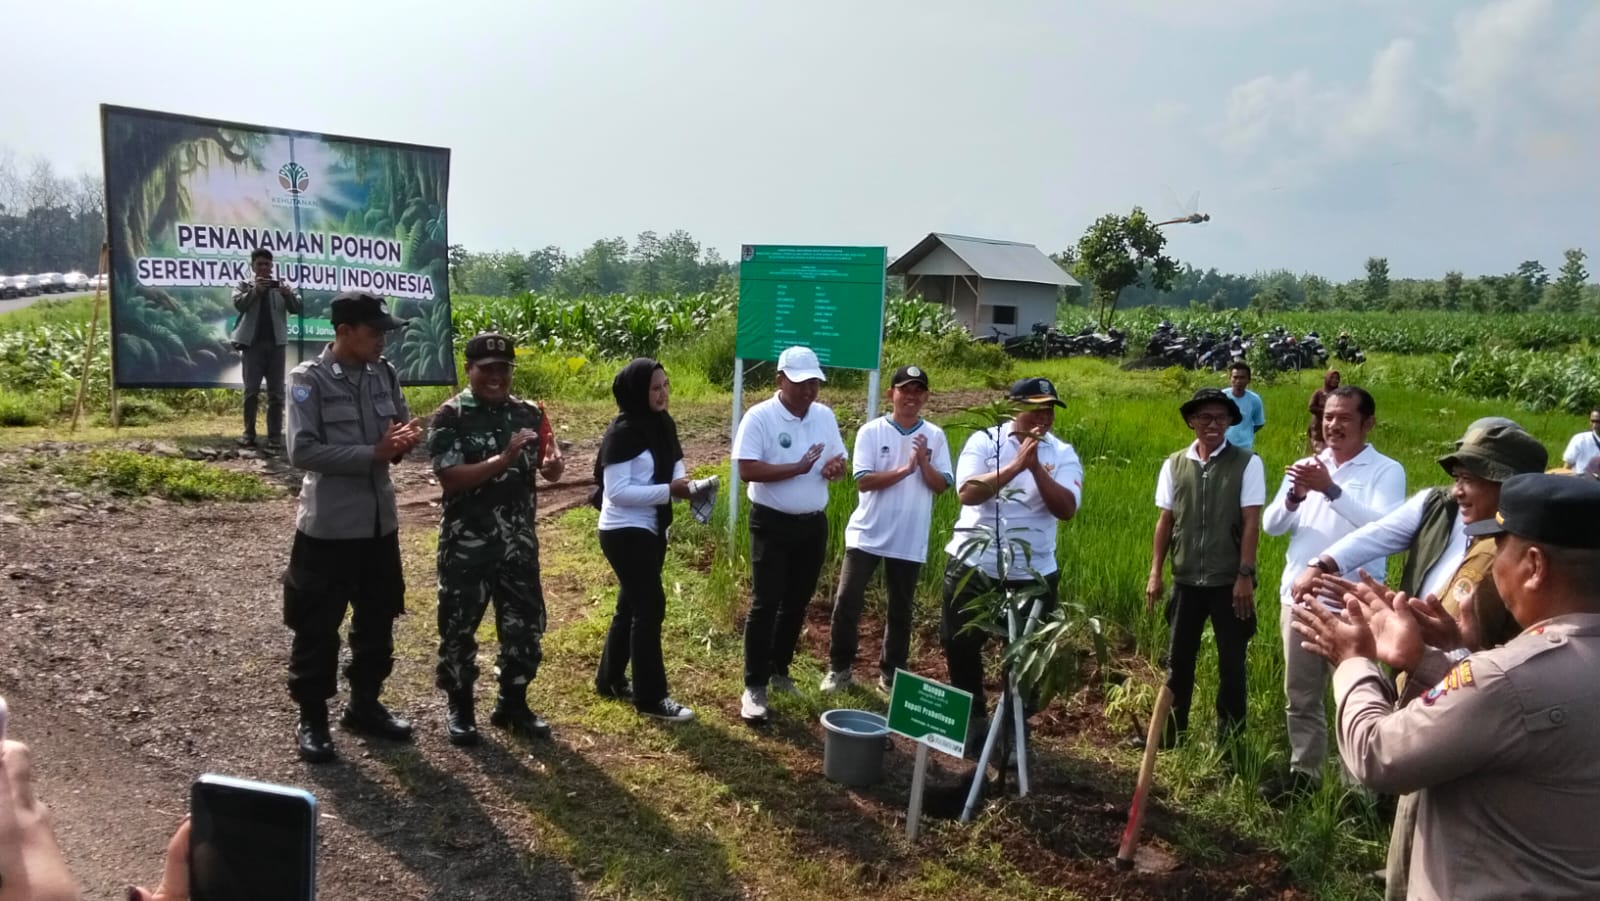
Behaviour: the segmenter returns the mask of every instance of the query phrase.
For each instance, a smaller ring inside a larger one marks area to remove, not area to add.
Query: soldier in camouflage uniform
[[[465,352],[469,388],[443,403],[434,415],[427,447],[444,492],[438,547],[438,623],[440,639],[436,684],[448,698],[447,736],[453,744],[470,745],[478,742],[473,703],[473,684],[478,674],[476,632],[488,603],[493,600],[500,649],[498,664],[500,692],[490,721],[496,726],[533,737],[549,738],[550,726],[527,706],[526,693],[541,660],[540,644],[546,621],[533,516],[535,470],[551,482],[560,479],[564,464],[541,406],[509,395],[515,345],[502,334],[481,334],[468,341]]]

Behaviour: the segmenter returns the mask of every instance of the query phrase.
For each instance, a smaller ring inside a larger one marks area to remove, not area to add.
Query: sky
[[[1503,273],[1532,258],[1555,270],[1566,247],[1600,248],[1600,4],[1582,0],[1118,0],[813,0],[799,5],[751,0],[490,0],[221,3],[211,0],[0,0],[10,39],[4,64],[14,76],[0,96],[0,148],[21,163],[43,156],[66,175],[101,170],[98,105],[104,102],[299,130],[451,147],[450,241],[478,251],[559,245],[574,252],[599,238],[681,228],[735,260],[740,243],[882,244],[898,255],[931,230],[1022,241],[1052,252],[1073,243],[1098,216],[1139,206],[1164,218],[1184,214],[1194,193],[1211,223],[1168,227],[1169,251],[1183,263],[1245,273],[1281,268],[1342,279],[1360,276],[1367,256],[1387,256],[1393,277]]]

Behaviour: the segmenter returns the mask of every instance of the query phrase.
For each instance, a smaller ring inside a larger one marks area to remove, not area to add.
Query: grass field
[[[1000,805],[970,827],[934,820],[919,850],[908,847],[881,817],[843,815],[853,795],[801,775],[816,770],[814,717],[839,702],[816,692],[824,662],[804,653],[795,674],[803,694],[777,703],[784,725],[764,734],[740,727],[733,712],[741,681],[739,620],[748,598],[746,546],[726,539],[722,511],[709,527],[678,517],[665,578],[670,603],[664,643],[675,696],[702,712],[698,724],[668,731],[643,722],[623,706],[596,702],[589,682],[614,598],[613,578],[597,548],[594,511],[582,507],[545,524],[541,532],[546,590],[575,613],[548,635],[538,693],[541,711],[607,761],[603,770],[577,750],[563,757],[564,780],[519,781],[506,789],[557,853],[604,896],[834,898],[860,891],[884,898],[1084,897],[1048,887],[1007,849],[1019,810]],[[1158,617],[1146,614],[1142,595],[1155,516],[1152,495],[1159,462],[1191,440],[1176,406],[1214,375],[1176,371],[1129,373],[1101,360],[1014,363],[947,342],[896,338],[886,349],[886,366],[915,361],[929,370],[938,394],[983,400],[999,397],[995,386],[1021,374],[1050,376],[1067,402],[1054,427],[1085,462],[1084,504],[1078,517],[1058,531],[1062,598],[1108,625],[1125,680],[1106,686],[1093,712],[1102,726],[1043,742],[1048,768],[1057,773],[1109,773],[1116,785],[1128,779],[1135,755],[1104,740],[1146,717],[1160,675],[1153,663],[1166,638]],[[1186,817],[1174,840],[1187,860],[1205,865],[1225,862],[1230,852],[1218,835],[1240,835],[1280,854],[1296,886],[1317,898],[1367,898],[1361,876],[1379,865],[1387,828],[1362,804],[1346,804],[1334,778],[1313,798],[1280,813],[1256,798],[1257,781],[1286,765],[1276,594],[1286,540],[1263,537],[1260,554],[1260,629],[1249,652],[1249,736],[1236,773],[1222,768],[1209,741],[1216,676],[1212,640],[1202,650],[1192,733],[1201,739],[1162,757],[1158,774],[1167,806]],[[1558,456],[1567,436],[1585,426],[1578,417],[1406,386],[1411,358],[1377,355],[1364,368],[1346,367],[1345,382],[1369,387],[1379,400],[1378,449],[1404,463],[1412,491],[1445,481],[1435,461],[1473,418],[1511,414]],[[517,372],[518,392],[545,400],[563,436],[595,438],[610,414],[609,381],[618,364],[570,350],[531,354]],[[732,332],[724,318],[661,352],[673,378],[675,415],[696,433],[727,434]],[[1321,375],[1307,373],[1254,386],[1265,400],[1268,424],[1257,440],[1272,491],[1304,446],[1305,404]],[[148,423],[114,432],[96,420],[78,438],[94,445],[159,436],[231,433],[228,392],[184,392]],[[918,600],[916,660],[933,660],[939,573],[958,502],[951,492],[939,498]],[[835,408],[850,440],[865,411],[864,379],[854,375],[830,380],[820,398]],[[432,610],[432,542],[419,536],[405,548],[412,610]],[[831,597],[853,487],[834,485],[829,509],[834,534],[818,597]],[[55,415],[0,432],[0,447],[62,438],[65,424]],[[402,619],[401,654],[427,658],[435,639],[431,615]],[[17,312],[29,329],[77,327],[86,307]],[[395,684],[408,698],[432,695],[425,669],[401,667]],[[938,416],[958,450],[971,426],[947,407]],[[413,410],[430,411],[447,389],[407,389]],[[728,473],[726,459],[690,459],[692,471]],[[753,371],[747,397],[761,397],[771,367]],[[849,703],[881,707],[881,699],[857,690]],[[21,321],[0,316],[0,336]],[[869,614],[882,602],[874,587]]]

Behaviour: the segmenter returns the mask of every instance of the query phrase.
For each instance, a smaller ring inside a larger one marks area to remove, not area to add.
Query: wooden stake
[[[100,252],[91,325],[84,353],[83,367],[70,426],[69,432],[76,432],[84,401],[88,377],[93,355],[99,317],[102,286],[108,276],[108,243],[103,240]]]

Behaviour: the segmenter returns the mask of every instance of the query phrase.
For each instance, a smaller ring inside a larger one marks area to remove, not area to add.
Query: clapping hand
[[[841,453],[830,459],[823,466],[820,474],[829,481],[838,480],[844,476],[846,469],[846,456]]]
[[[1326,492],[1333,484],[1332,475],[1320,459],[1313,457],[1289,467],[1289,474],[1298,493],[1303,494],[1311,491]]]
[[[407,423],[392,422],[386,429],[383,437],[375,448],[374,459],[382,461],[395,461],[402,457],[417,445],[421,439],[422,434],[419,420],[413,419]]]

